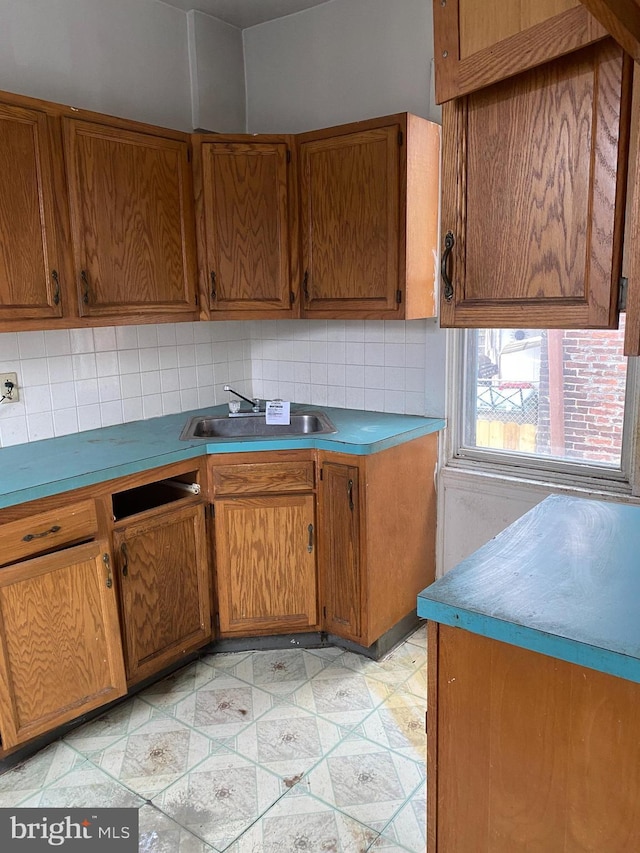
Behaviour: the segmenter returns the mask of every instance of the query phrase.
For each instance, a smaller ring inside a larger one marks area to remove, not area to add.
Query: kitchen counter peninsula
[[[418,615],[429,620],[428,631],[428,853],[516,853],[524,850],[556,853],[629,851],[640,849],[640,506],[560,496],[551,496],[418,595]]]

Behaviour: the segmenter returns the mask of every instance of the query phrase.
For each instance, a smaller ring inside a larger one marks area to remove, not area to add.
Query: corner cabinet
[[[435,579],[435,476],[437,453],[437,434],[431,434],[365,457],[320,452],[319,506],[321,603],[324,629],[330,633],[368,647],[415,610],[416,594]]]
[[[302,317],[315,318],[352,318],[409,319],[435,316],[435,277],[437,249],[440,127],[410,114],[402,114],[298,135],[300,213],[300,269]]]
[[[60,175],[55,171],[51,137],[55,132],[51,118],[44,111],[0,102],[0,185],[3,189],[0,204],[0,328],[9,320],[54,320],[62,316],[63,307],[61,285],[66,269],[62,254],[58,230],[56,205],[60,190]]]
[[[617,328],[622,264],[631,101],[632,62],[578,0],[550,0],[544,4],[526,0],[492,0],[488,3],[433,0],[437,100],[443,103],[443,141],[440,314],[442,327]]]
[[[300,456],[275,454],[272,461],[257,461],[229,464],[223,459],[210,463],[210,485],[214,500],[215,553],[219,630],[221,636],[275,634],[317,629],[318,621],[315,492],[314,461],[307,455]]]
[[[146,502],[158,492],[171,491],[172,485],[160,481],[133,488],[128,492],[114,494],[114,515],[123,519],[116,523],[113,535],[120,589],[126,666],[128,682],[135,683],[204,645],[211,637],[209,570],[205,526],[205,508],[201,502],[184,504],[182,491],[175,493],[176,504],[167,503],[155,509],[144,510]],[[121,516],[118,503],[126,508]]]
[[[79,310],[82,317],[116,318],[161,315],[175,319],[197,319],[195,276],[195,237],[188,135],[150,128],[146,130],[127,128],[126,123],[101,123],[66,116],[63,120],[74,260],[79,292]]]
[[[198,230],[201,302],[208,307],[209,317],[218,319],[289,318],[297,315],[298,302],[292,285],[293,241],[290,236],[293,228],[292,211],[295,200],[291,141],[289,137],[207,136],[194,136],[194,178]]]

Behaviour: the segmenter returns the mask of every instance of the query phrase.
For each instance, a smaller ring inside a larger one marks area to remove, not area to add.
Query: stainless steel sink
[[[190,418],[181,432],[180,439],[185,440],[216,438],[298,436],[335,433],[337,431],[330,419],[322,412],[299,412],[290,414],[290,425],[266,423],[264,414],[229,417],[228,415],[196,416]]]

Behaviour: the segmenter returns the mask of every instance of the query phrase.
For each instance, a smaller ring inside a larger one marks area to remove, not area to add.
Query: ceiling
[[[167,4],[186,11],[193,9],[206,13],[242,29],[261,23],[295,13],[331,1],[329,0],[162,0]]]

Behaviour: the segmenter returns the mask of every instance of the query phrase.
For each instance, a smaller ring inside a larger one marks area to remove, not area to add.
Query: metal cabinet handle
[[[85,270],[81,270],[80,276],[82,284],[83,290],[83,297],[82,297],[84,304],[89,304],[89,284],[87,272]]]
[[[347,491],[348,493],[349,508],[352,512],[354,510],[353,491],[354,484],[353,479],[349,479]]]
[[[54,269],[51,274],[55,287],[54,289],[53,300],[54,305],[59,305],[60,301],[60,287],[59,276],[58,271]]]
[[[123,559],[122,573],[124,577],[128,577],[128,550],[126,545],[127,544],[123,542],[120,547]]]
[[[307,549],[310,554],[313,550],[313,541],[314,529],[313,524],[308,524],[308,544]]]
[[[216,287],[216,274],[213,270],[210,272],[211,286],[211,292],[210,290],[211,299],[215,300],[217,296]]]
[[[110,563],[109,555],[105,552],[103,555],[103,562],[107,571],[106,587],[110,589],[113,585]]]
[[[441,260],[441,276],[444,283],[444,298],[449,303],[453,298],[454,290],[451,278],[448,271],[448,261],[455,242],[454,234],[449,230],[445,236],[444,244],[445,248]]]
[[[53,525],[50,529],[40,533],[32,534],[28,534],[24,536],[22,541],[27,542],[44,537],[57,532],[61,530],[61,526],[57,525]]]
[[[310,298],[308,283],[309,281],[309,275],[308,270],[304,272],[303,283],[303,289],[305,300],[308,302]]]

